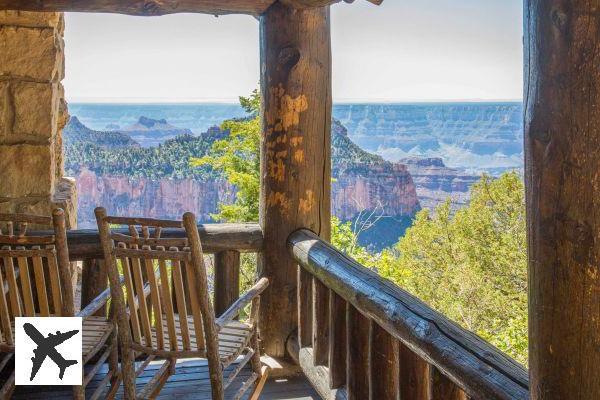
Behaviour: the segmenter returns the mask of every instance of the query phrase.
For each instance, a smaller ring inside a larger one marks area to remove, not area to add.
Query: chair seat
[[[113,331],[114,327],[113,323],[104,317],[92,316],[83,319],[83,332],[82,343],[83,349],[82,357],[84,362],[96,353],[104,342],[105,343],[111,332]],[[14,339],[15,335],[14,321],[11,325],[11,330]]]
[[[219,333],[219,352],[222,362],[227,362],[233,360],[244,351],[248,345],[253,333],[253,328],[251,324],[238,321],[232,321],[224,326]],[[194,350],[204,351],[205,347],[198,348],[198,342],[192,316],[188,316],[187,322],[190,340],[190,345],[188,349],[184,348],[183,336],[181,330],[181,325],[179,315],[175,313],[174,317],[175,325],[175,331],[177,339],[177,350]],[[162,321],[163,333],[164,350],[176,350],[170,348],[169,332],[168,331],[167,318],[163,315]],[[157,332],[155,325],[151,327],[153,345],[158,347]],[[144,341],[142,338],[142,345]]]

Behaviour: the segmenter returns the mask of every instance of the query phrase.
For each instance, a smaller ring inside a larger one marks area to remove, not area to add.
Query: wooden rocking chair
[[[154,359],[161,358],[165,360],[158,372],[137,394],[137,398],[155,398],[170,375],[174,373],[177,359],[202,357],[208,359],[212,399],[223,400],[225,390],[247,363],[251,363],[253,372],[249,379],[241,385],[234,398],[239,399],[254,384],[254,390],[250,399],[257,399],[268,375],[268,369],[261,366],[257,332],[257,321],[260,295],[268,285],[268,280],[263,278],[216,320],[210,301],[206,271],[195,216],[191,213],[184,214],[183,221],[177,221],[107,216],[104,208],[97,208],[95,211],[114,301],[118,314],[119,342],[121,347],[123,376],[126,399],[136,399],[136,379]],[[160,237],[164,229],[185,229],[186,238]],[[249,320],[245,322],[234,320],[241,310],[251,302],[252,306]],[[111,230],[111,225],[128,226],[127,234]],[[136,370],[134,362],[140,355],[144,358]],[[119,282],[120,269],[124,276],[124,288]],[[231,366],[228,376],[224,377],[224,370]]]
[[[104,363],[109,359],[109,371],[98,387],[91,395],[91,399],[106,398],[114,398],[120,383],[120,375],[118,371],[118,355],[116,325],[105,316],[93,316],[97,311],[105,305],[110,297],[110,291],[106,290],[79,313],[75,316],[73,295],[72,276],[67,248],[64,211],[56,208],[51,217],[17,214],[0,214],[0,305],[0,357],[0,370],[4,369],[14,355],[14,317],[79,316],[83,318],[83,350],[82,359],[84,366],[94,357],[96,361],[87,374],[83,374],[83,385],[73,387],[73,399],[85,399],[85,388]],[[26,234],[28,225],[53,226],[54,234],[43,236],[30,236]],[[15,376],[14,370],[0,390],[0,399],[7,399],[11,397],[15,387]],[[104,394],[109,381],[111,385],[108,393]]]

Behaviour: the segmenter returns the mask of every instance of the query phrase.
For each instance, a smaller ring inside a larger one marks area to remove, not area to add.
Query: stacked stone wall
[[[62,130],[68,119],[68,111],[61,82],[64,77],[64,17],[62,13],[42,13],[7,11],[0,11],[0,212],[23,212],[39,214],[50,214],[53,208],[58,207],[65,209],[70,227],[76,227],[76,194],[74,180],[64,177],[62,139]]]

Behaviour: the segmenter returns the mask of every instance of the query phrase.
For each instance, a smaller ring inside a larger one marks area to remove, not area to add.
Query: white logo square
[[[78,317],[16,317],[15,322],[15,385],[82,385],[82,318]]]

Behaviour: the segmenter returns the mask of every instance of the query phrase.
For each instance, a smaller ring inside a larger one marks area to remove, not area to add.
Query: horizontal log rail
[[[288,249],[300,266],[298,273],[298,335],[290,338],[298,343],[287,343],[288,351],[300,364],[308,377],[324,398],[373,399],[392,399],[403,398],[423,400],[440,399],[528,399],[529,386],[527,370],[483,339],[459,326],[412,295],[343,254],[308,230],[298,230],[288,237]],[[329,382],[321,382],[326,370]],[[312,357],[312,363],[306,361]]]
[[[199,224],[198,229],[202,243],[203,251],[210,254],[218,253],[229,250],[244,252],[258,252],[262,250],[263,242],[263,235],[260,226],[254,223],[225,223],[223,224]],[[102,259],[103,257],[98,231],[94,229],[82,229],[78,230],[68,230],[67,237],[70,261],[77,261],[89,259]],[[185,231],[181,229],[163,229],[161,234],[162,238],[181,238],[185,236]],[[38,231],[29,233],[34,235],[45,235],[52,234],[48,231]],[[113,230],[120,233],[128,234],[127,228]]]

